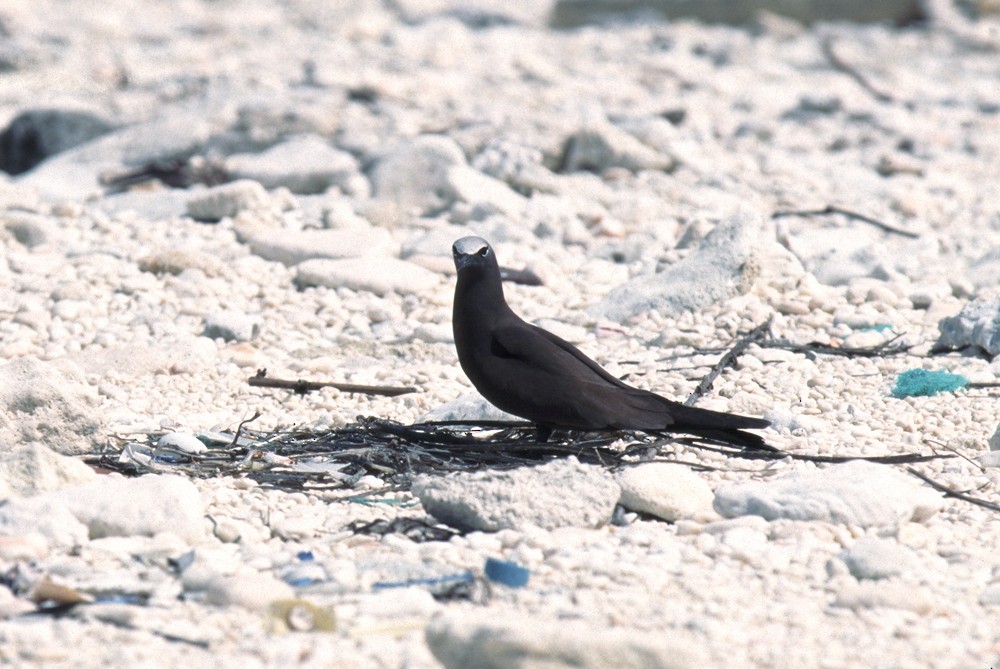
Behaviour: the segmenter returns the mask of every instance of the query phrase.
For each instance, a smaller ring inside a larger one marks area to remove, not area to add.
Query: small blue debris
[[[528,583],[530,570],[515,563],[493,558],[487,558],[485,565],[484,573],[489,580],[514,588],[524,587]]]
[[[945,392],[951,392],[966,387],[970,381],[964,376],[941,371],[932,371],[921,369],[910,369],[898,375],[895,386],[891,391],[891,395],[896,398],[901,398],[917,396],[930,396]]]
[[[892,331],[893,327],[892,324],[877,324],[871,326],[860,329],[859,331],[866,332],[870,331],[879,332]]]
[[[296,555],[297,559],[303,562],[310,562],[314,560],[314,556],[312,552],[313,551],[305,550],[297,553]]]
[[[474,578],[470,572],[462,572],[455,574],[432,578],[418,578],[401,581],[389,581],[377,582],[372,585],[372,590],[380,590],[402,588],[416,586],[428,586],[430,587],[460,583],[472,582]]]

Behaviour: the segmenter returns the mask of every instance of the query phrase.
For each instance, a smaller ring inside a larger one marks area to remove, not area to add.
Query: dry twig
[[[701,397],[710,390],[715,380],[724,369],[733,365],[741,354],[753,343],[761,341],[770,329],[770,320],[757,326],[743,337],[728,351],[723,355],[706,376],[702,378],[698,385],[689,395],[683,403],[687,406],[691,406]]]
[[[914,239],[919,238],[919,234],[893,226],[872,217],[834,205],[828,205],[822,209],[810,210],[780,210],[773,213],[772,218],[777,218],[793,216],[818,216],[839,214],[849,218],[867,223],[886,232]]]
[[[953,489],[938,482],[926,475],[913,468],[907,468],[907,471],[912,475],[922,480],[936,490],[945,494],[945,496],[952,497],[994,511],[1000,511],[1000,504],[972,496],[962,492]]]
[[[302,380],[292,380],[268,378],[265,369],[258,370],[256,375],[248,379],[249,385],[256,387],[265,387],[287,389],[299,394],[304,394],[327,387],[332,387],[342,392],[367,394],[391,397],[409,393],[417,392],[417,388],[407,387],[385,386],[377,386],[332,382],[313,382]]]

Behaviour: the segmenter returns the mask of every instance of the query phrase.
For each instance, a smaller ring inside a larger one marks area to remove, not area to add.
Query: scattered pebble
[[[860,580],[865,579],[877,580],[899,575],[913,569],[916,563],[913,551],[891,539],[865,538],[859,540],[838,555],[838,559],[846,565],[851,575]]]
[[[228,310],[211,314],[206,318],[203,336],[210,338],[220,338],[228,342],[236,341],[243,342],[251,341],[257,337],[260,327],[259,321],[254,317],[232,310]]]

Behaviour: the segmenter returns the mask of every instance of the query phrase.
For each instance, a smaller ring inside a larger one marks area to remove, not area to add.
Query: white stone
[[[295,595],[294,589],[286,583],[266,574],[256,573],[244,573],[230,576],[216,576],[209,581],[205,590],[205,602],[219,606],[229,606],[236,605],[254,611],[265,612],[273,602],[292,599]]]
[[[641,313],[651,310],[666,316],[675,316],[688,311],[698,310],[731,297],[748,292],[755,284],[766,284],[771,282],[792,283],[802,276],[803,270],[800,263],[774,240],[773,224],[756,212],[744,210],[718,224],[693,253],[660,273],[640,276],[613,290],[591,309],[592,315],[620,322]]]
[[[838,555],[838,559],[844,563],[855,578],[876,580],[898,575],[912,569],[915,565],[915,557],[912,551],[894,540],[874,538],[862,538]]]
[[[58,454],[45,446],[37,443],[28,443],[2,449],[0,460],[0,499],[23,495],[32,495],[94,480],[96,475],[91,468],[79,460]]]
[[[18,442],[41,442],[56,452],[69,455],[96,450],[102,446],[104,438],[102,417],[97,408],[96,389],[87,383],[80,369],[68,361],[44,362],[31,358],[22,358],[0,365],[0,444],[12,445]]]
[[[321,286],[329,288],[348,288],[355,291],[361,291],[384,295],[390,293],[405,294],[420,294],[429,291],[441,281],[439,276],[415,264],[394,258],[382,257],[369,257],[367,258],[351,258],[335,260],[320,258],[304,261],[297,266],[295,281],[300,287]]]
[[[450,205],[455,200],[455,194],[449,183],[449,172],[451,167],[466,164],[465,156],[461,149],[452,139],[443,136],[423,135],[393,148],[375,162],[370,174],[374,197],[389,200],[406,209],[416,209],[424,212],[440,210]]]
[[[730,518],[745,515],[758,515],[769,520],[784,518],[799,520],[814,520],[863,526],[889,526],[912,520],[920,521],[928,518],[944,505],[941,495],[891,467],[858,460],[831,466],[821,470],[793,473],[774,480],[733,484],[716,490],[714,508],[722,515]]]
[[[267,191],[260,183],[247,179],[243,179],[210,188],[191,197],[187,204],[187,213],[197,221],[217,221],[226,217],[234,217],[241,212],[249,210],[267,209],[273,206],[270,196]]]
[[[471,667],[574,667],[580,669],[603,669],[609,667],[620,669],[677,669],[706,666],[703,651],[682,633],[665,635],[643,633],[633,629],[615,629],[575,620],[559,620],[526,615],[516,610],[506,610],[502,608],[438,617],[426,630],[427,643],[435,657],[448,669],[467,669]]]
[[[192,434],[183,432],[171,432],[160,437],[155,444],[155,450],[159,452],[162,448],[167,451],[174,449],[178,450],[184,453],[195,454],[203,453],[207,451],[206,444]]]
[[[294,193],[306,194],[321,193],[333,186],[348,186],[359,171],[357,162],[351,154],[334,148],[324,139],[315,135],[303,135],[289,139],[258,154],[233,154],[226,159],[225,165],[231,176],[237,179],[248,179],[258,182],[268,189],[285,187]]]
[[[669,463],[647,463],[623,469],[616,478],[622,490],[620,502],[626,508],[654,515],[668,521],[674,521],[684,518],[702,519],[716,517],[712,507],[714,493],[704,480],[685,466]]]
[[[585,527],[598,527],[608,522],[620,495],[619,485],[599,467],[582,464],[571,457],[536,466],[504,471],[486,471],[439,476],[421,475],[412,483],[412,493],[419,498],[425,510],[440,521],[461,529],[474,529],[489,531],[533,525],[549,529],[568,526]]]
[[[388,231],[370,226],[338,229],[315,229],[296,231],[260,226],[241,225],[237,227],[237,233],[255,255],[293,267],[309,259],[337,259],[389,255],[396,254],[398,248]]]

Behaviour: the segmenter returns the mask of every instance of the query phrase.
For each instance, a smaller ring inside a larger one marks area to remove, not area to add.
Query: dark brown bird
[[[453,244],[453,255],[458,274],[453,309],[454,337],[460,364],[476,389],[497,408],[536,423],[539,439],[544,441],[554,428],[595,431],[622,430],[681,432],[751,448],[768,448],[761,437],[741,430],[767,428],[769,421],[687,406],[621,382],[567,341],[518,317],[505,302],[498,262],[488,241],[472,236],[460,239]]]

